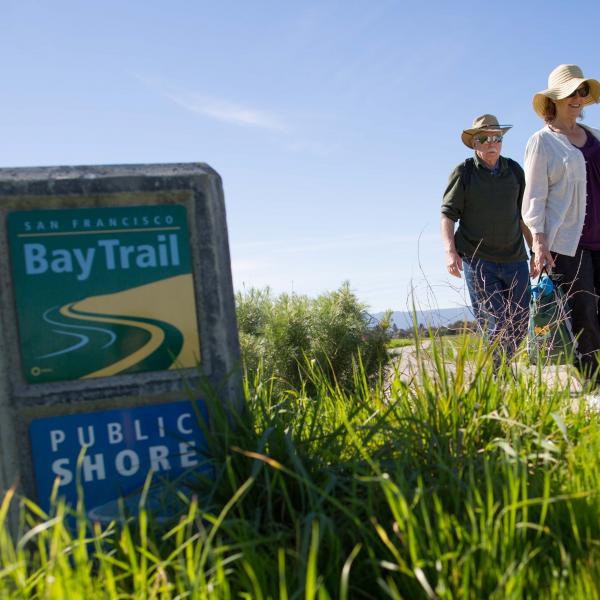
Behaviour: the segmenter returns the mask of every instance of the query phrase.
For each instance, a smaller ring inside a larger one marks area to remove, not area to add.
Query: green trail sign
[[[196,366],[200,357],[194,286],[185,206],[172,204],[149,204],[141,206],[20,211],[12,212],[7,217],[9,247],[24,379],[30,383],[93,378]]]
[[[94,508],[94,517],[113,519],[121,496],[131,503],[151,471],[152,489],[158,491],[152,511],[169,515],[174,507],[161,505],[162,497],[177,497],[173,489],[183,490],[189,469],[208,475],[214,458],[207,454],[205,428],[219,425],[208,418],[210,406],[219,401],[226,414],[243,414],[244,401],[222,178],[208,165],[200,163],[158,164],[0,168],[0,498],[15,485],[21,494],[49,508],[54,494],[73,505],[83,492],[87,510]]]

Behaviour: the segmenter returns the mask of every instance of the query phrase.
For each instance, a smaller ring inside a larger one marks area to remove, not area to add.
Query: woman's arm
[[[525,173],[526,185],[523,199],[522,214],[523,222],[532,234],[532,249],[535,254],[534,269],[538,274],[545,267],[550,271],[554,265],[554,261],[548,247],[545,232],[546,206],[548,195],[548,160],[545,148],[538,135],[534,135],[528,142],[525,155]]]
[[[539,274],[545,266],[549,273],[555,265],[553,258],[548,247],[545,234],[541,233],[535,233],[533,236],[534,265],[536,274]]]

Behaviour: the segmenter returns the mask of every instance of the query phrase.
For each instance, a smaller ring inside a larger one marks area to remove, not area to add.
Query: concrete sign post
[[[0,441],[0,494],[17,482],[21,491],[48,509],[53,487],[72,504],[76,502],[78,481],[84,491],[87,510],[93,511],[141,488],[150,470],[158,480],[176,478],[189,470],[206,471],[205,442],[200,420],[208,418],[202,397],[192,403],[183,388],[203,376],[211,383],[228,410],[242,410],[238,342],[222,188],[218,174],[204,164],[176,164],[58,168],[0,169]]]

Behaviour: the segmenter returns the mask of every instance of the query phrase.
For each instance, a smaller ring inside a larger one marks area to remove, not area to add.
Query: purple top
[[[586,163],[587,194],[586,207],[586,212],[583,229],[579,244],[584,248],[591,250],[600,250],[600,141],[592,134],[586,130],[587,140],[583,147],[579,148],[582,153]]]

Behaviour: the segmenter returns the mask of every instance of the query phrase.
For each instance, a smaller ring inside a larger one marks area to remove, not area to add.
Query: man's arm
[[[535,259],[535,255],[533,249],[533,236],[531,232],[527,226],[521,218],[520,223],[521,230],[526,242],[528,248],[530,252],[530,262],[529,266],[530,270],[530,277],[536,277],[539,273]]]
[[[454,234],[455,222],[442,213],[441,222],[441,235],[446,257],[446,264],[448,272],[452,275],[459,278],[461,277],[460,273],[463,269],[462,260],[456,250],[454,238]]]

